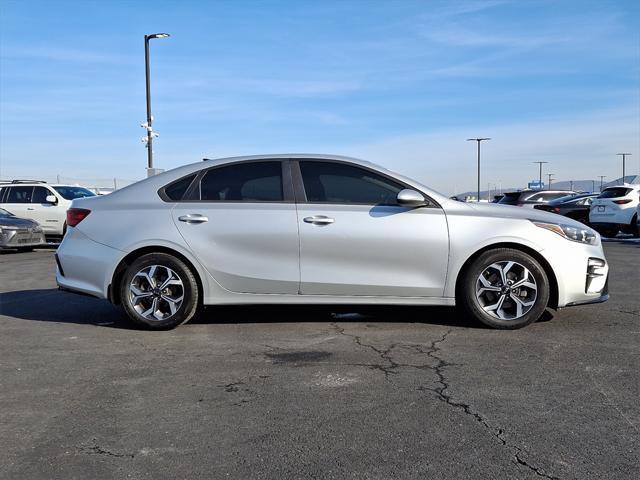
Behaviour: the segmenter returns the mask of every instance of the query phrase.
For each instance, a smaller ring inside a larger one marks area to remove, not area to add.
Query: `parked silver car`
[[[42,229],[37,222],[29,219],[20,218],[16,216],[4,209],[0,208],[0,249],[17,249],[20,251],[29,251],[38,246],[45,244],[45,237]]]
[[[470,204],[454,201],[410,179],[364,161],[342,157],[295,154],[229,158],[188,165],[154,176],[105,196],[74,200],[67,217],[68,232],[57,252],[57,283],[62,289],[89,294],[121,305],[135,323],[154,329],[172,328],[191,319],[202,305],[284,303],[458,305],[475,318],[495,328],[516,329],[537,320],[547,308],[606,301],[608,269],[598,234],[583,224],[542,211],[489,204]]]

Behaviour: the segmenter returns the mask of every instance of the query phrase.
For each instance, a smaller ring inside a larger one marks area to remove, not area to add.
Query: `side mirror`
[[[47,195],[45,199],[45,202],[50,204],[54,204],[54,205],[58,203],[56,196],[52,195]]]
[[[397,198],[397,203],[401,205],[408,206],[412,206],[417,207],[426,205],[426,200],[424,196],[420,193],[414,190],[410,189],[403,189],[398,193]]]

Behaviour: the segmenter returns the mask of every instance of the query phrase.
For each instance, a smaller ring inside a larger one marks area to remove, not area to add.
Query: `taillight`
[[[552,208],[552,210],[554,213],[558,213],[560,212],[560,208],[559,207],[556,207]]]
[[[74,227],[87,217],[91,212],[91,210],[80,208],[71,208],[67,210],[66,217],[66,222],[68,226]]]
[[[629,199],[626,199],[622,200],[614,200],[613,203],[620,205],[627,204],[631,202],[633,200]]]

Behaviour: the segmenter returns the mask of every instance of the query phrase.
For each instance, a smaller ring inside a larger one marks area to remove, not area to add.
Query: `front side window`
[[[34,187],[33,195],[31,201],[31,203],[46,203],[46,198],[48,195],[52,195],[47,188],[43,187]]]
[[[6,203],[31,203],[33,188],[32,186],[15,186],[13,187],[9,187],[7,196]]]
[[[283,190],[282,167],[280,161],[266,161],[235,164],[211,169],[203,176],[200,182],[200,200],[209,201],[235,202],[239,201],[248,202],[278,202],[284,199]]]
[[[332,162],[300,161],[300,167],[306,195],[308,202],[320,203],[358,204],[376,205],[380,204],[397,205],[396,196],[404,187],[386,177],[362,168],[345,164]]]

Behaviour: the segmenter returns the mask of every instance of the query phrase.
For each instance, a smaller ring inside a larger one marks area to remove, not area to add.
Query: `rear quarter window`
[[[173,182],[168,185],[164,187],[163,191],[166,198],[166,200],[176,201],[180,201],[184,196],[187,190],[191,184],[196,175],[197,174],[193,174]]]

